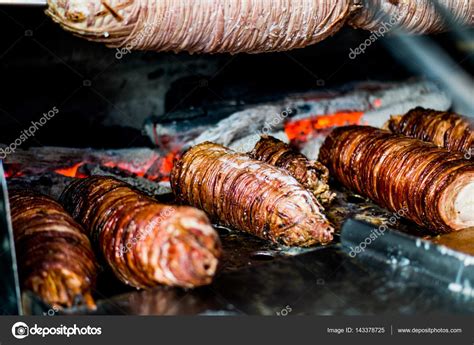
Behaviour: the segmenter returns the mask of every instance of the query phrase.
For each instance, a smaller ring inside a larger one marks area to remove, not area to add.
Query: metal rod
[[[425,74],[433,80],[436,80],[453,99],[456,111],[472,117],[474,117],[474,104],[473,97],[474,83],[472,77],[453,61],[450,56],[431,40],[427,37],[423,37],[408,35],[396,34],[389,40],[385,41],[390,50],[406,64],[411,69]]]
[[[29,6],[47,6],[47,0],[0,0],[0,6],[3,5],[10,5]]]

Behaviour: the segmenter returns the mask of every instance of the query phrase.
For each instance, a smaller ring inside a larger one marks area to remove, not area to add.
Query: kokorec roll
[[[145,288],[163,284],[176,286],[191,287],[209,284],[213,278],[221,251],[220,241],[217,234],[202,211],[189,207],[168,206],[159,203],[123,182],[109,177],[94,176],[86,179],[78,180],[69,185],[62,195],[61,200],[65,207],[88,231],[93,243],[120,280],[137,288]]]
[[[305,156],[287,144],[273,137],[264,135],[257,143],[254,148],[250,153],[251,158],[270,164],[283,169],[287,171],[306,188],[312,192],[321,203],[325,205],[330,203],[334,198],[335,194],[331,192],[328,184],[329,176],[329,172],[327,168],[319,162],[315,161],[311,161]]]
[[[447,112],[439,111],[418,107],[411,110],[405,115],[392,116],[385,126],[387,128],[394,133],[400,134],[425,141],[431,142],[438,146],[453,151],[458,151],[464,153],[465,157],[472,157],[474,154],[474,119],[470,118],[451,112]]]
[[[322,207],[312,193],[307,190],[287,172],[271,165],[252,159],[248,155],[237,153],[220,145],[207,142],[195,146],[186,152],[173,168],[171,175],[171,182],[173,191],[179,200],[202,209],[216,222],[278,243],[293,246],[308,246],[320,243],[327,243],[332,240],[333,229],[322,212]]]
[[[394,134],[387,131],[365,126],[349,126],[337,128],[327,137],[320,151],[319,160],[329,168],[331,174],[340,182],[353,191],[370,198],[381,206],[395,212],[402,209],[406,209],[405,216],[420,225],[430,229],[433,233],[448,232],[474,226],[474,162],[464,159],[462,154],[449,151],[419,140]]]
[[[84,231],[63,208],[60,204],[47,196],[36,194],[26,191],[12,191],[10,195],[11,214],[19,272],[22,288],[33,292],[40,297],[47,303],[58,308],[85,305],[90,308],[94,308],[95,304],[91,294],[96,280],[97,266],[90,242]]]

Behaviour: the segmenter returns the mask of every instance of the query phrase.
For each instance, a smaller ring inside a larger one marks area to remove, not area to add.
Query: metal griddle
[[[224,254],[214,282],[209,286],[188,290],[179,288],[159,287],[145,291],[139,291],[120,283],[106,267],[101,272],[95,294],[98,307],[94,312],[79,308],[57,311],[46,305],[29,292],[23,294],[25,313],[41,315],[70,314],[208,315],[233,315],[237,314],[264,315],[300,314],[335,315],[360,315],[384,313],[400,313],[405,314],[435,312],[474,313],[474,293],[470,288],[474,283],[474,257],[447,248],[421,239],[427,235],[411,223],[403,221],[394,225],[398,230],[389,230],[362,253],[355,257],[351,257],[350,248],[363,241],[372,231],[389,218],[391,214],[366,200],[343,189],[338,189],[336,202],[327,213],[338,230],[333,244],[305,249],[279,246],[231,229],[216,227],[223,242]],[[163,195],[160,201],[167,202],[173,201],[171,195]]]

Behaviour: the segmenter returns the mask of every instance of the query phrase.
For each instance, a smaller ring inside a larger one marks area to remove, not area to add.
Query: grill
[[[177,203],[170,187],[170,174],[174,163],[186,149],[205,141],[212,141],[242,152],[250,151],[263,133],[289,142],[310,159],[317,159],[321,144],[334,127],[349,125],[367,125],[380,127],[394,114],[403,114],[417,106],[442,110],[451,109],[474,116],[470,93],[472,89],[472,40],[467,32],[454,27],[450,32],[434,36],[407,36],[397,33],[372,44],[365,53],[353,59],[348,54],[368,38],[368,32],[346,28],[317,45],[294,51],[261,55],[194,55],[128,51],[109,49],[73,37],[45,19],[41,8],[3,7],[0,11],[2,31],[9,33],[2,42],[1,71],[6,87],[0,101],[0,141],[4,150],[12,143],[13,153],[4,156],[3,165],[8,190],[29,189],[57,199],[71,181],[95,175],[112,176],[166,204]],[[120,282],[106,265],[102,265],[94,293],[98,309],[91,311],[84,307],[58,309],[47,304],[28,290],[21,293],[21,313],[37,315],[72,314],[207,315],[284,315],[288,314],[349,315],[395,312],[410,314],[420,312],[474,312],[472,263],[474,230],[470,229],[442,236],[433,236],[425,229],[403,218],[392,221],[394,214],[331,180],[331,188],[337,196],[325,213],[336,230],[334,242],[301,249],[274,244],[236,230],[214,224],[223,245],[223,256],[212,284],[194,289],[159,286],[139,291]],[[387,224],[390,230],[360,255],[353,256],[350,250],[365,239],[371,231]],[[3,314],[17,314],[18,285],[5,287],[1,297],[7,301]],[[2,234],[6,253],[13,242],[7,233],[10,226],[8,207],[1,210]],[[15,260],[1,259],[5,272],[16,271]],[[35,134],[18,142],[19,135],[33,128]]]

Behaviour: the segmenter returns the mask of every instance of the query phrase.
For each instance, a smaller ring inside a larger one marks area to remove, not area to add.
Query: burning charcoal
[[[329,170],[323,165],[316,161],[310,161],[302,154],[292,148],[287,144],[275,138],[267,136],[262,136],[260,140],[249,154],[251,158],[270,164],[283,169],[287,171],[306,188],[312,192],[322,204],[328,204],[333,200],[335,195],[329,189],[328,181],[329,179]]]
[[[474,162],[464,159],[462,154],[449,151],[419,140],[398,135],[368,126],[349,126],[335,129],[326,140],[320,151],[320,161],[328,167],[332,175],[345,186],[357,193],[368,197],[380,205],[429,229],[434,233],[452,231],[474,226],[474,213],[472,207],[472,195],[474,191]]]
[[[426,141],[431,142],[440,147],[443,147],[449,150],[462,152],[470,158],[474,155],[474,120],[451,112],[444,112],[418,107],[411,110],[405,115],[393,116],[384,126],[394,133],[400,134]]]
[[[118,278],[125,283],[138,288],[145,288],[163,284],[176,286],[191,287],[209,284],[215,273],[221,250],[220,242],[217,234],[210,224],[205,214],[194,208],[163,205],[134,189],[129,185],[114,178],[94,176],[89,178],[77,180],[69,185],[60,198],[64,206],[87,230],[92,240]]]
[[[207,142],[189,149],[176,164],[172,171],[171,178],[172,189],[179,200],[200,208],[207,212],[210,217],[222,225],[232,227],[275,242],[291,246],[309,246],[320,243],[325,244],[332,240],[333,229],[322,212],[322,207],[312,193],[307,190],[287,172],[266,163],[251,159],[248,155],[237,153],[217,144]]]
[[[97,268],[91,245],[84,231],[63,208],[60,204],[46,196],[24,191],[13,191],[10,197],[12,221],[21,282],[24,289],[32,291],[54,307],[71,307],[82,301],[90,308],[95,307],[91,292],[96,280]]]

